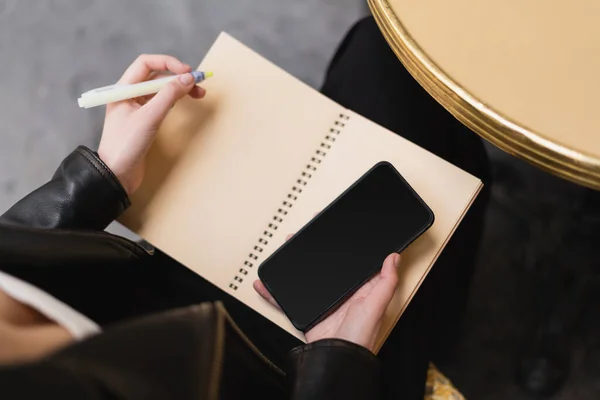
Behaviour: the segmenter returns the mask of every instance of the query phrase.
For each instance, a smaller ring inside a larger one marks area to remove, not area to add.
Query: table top
[[[367,0],[375,18],[386,39],[398,57],[419,83],[439,102],[462,122],[494,145],[551,173],[590,188],[600,189],[600,2],[592,0],[573,0],[569,2],[553,2],[510,0],[492,3],[474,0],[437,1],[431,0]]]

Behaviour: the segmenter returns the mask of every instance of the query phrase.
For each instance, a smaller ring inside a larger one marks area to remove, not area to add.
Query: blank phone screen
[[[400,252],[428,228],[433,223],[433,215],[431,211],[390,163],[383,162],[377,164],[266,260],[261,265],[258,272],[260,278],[296,328],[304,331],[312,326],[331,309],[335,307],[381,269],[384,259],[393,252]]]

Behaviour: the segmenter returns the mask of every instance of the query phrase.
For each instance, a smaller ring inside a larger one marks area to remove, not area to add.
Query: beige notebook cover
[[[178,261],[302,340],[304,336],[294,328],[284,315],[261,298],[252,288],[260,263],[283,243],[286,235],[299,229],[377,162],[384,160],[392,163],[432,209],[435,215],[434,225],[404,252],[398,290],[386,314],[377,348],[382,345],[482,186],[479,180],[406,140],[330,100],[264,59],[227,34],[221,33],[199,68],[214,71],[214,77],[203,83],[208,95],[201,101],[186,99],[178,103],[168,115],[148,156],[146,181],[132,200],[132,206],[120,221],[139,235]]]

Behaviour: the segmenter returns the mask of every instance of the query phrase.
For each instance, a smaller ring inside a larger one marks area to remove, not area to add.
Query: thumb
[[[374,286],[368,296],[365,298],[365,302],[374,315],[382,316],[392,299],[398,284],[398,277],[397,268],[400,262],[400,254],[393,253],[386,258],[383,264],[380,274],[380,278]]]
[[[177,101],[191,91],[195,84],[195,81],[191,73],[185,73],[174,79],[165,86],[147,103],[141,108],[146,115],[146,120],[149,125],[157,128]]]

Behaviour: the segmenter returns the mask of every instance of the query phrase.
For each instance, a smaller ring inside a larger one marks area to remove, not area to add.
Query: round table
[[[512,0],[491,3],[474,0],[441,1],[425,0],[368,0],[373,14],[386,39],[398,57],[414,77],[430,94],[459,120],[492,144],[548,172],[589,188],[600,190],[600,22],[600,3],[592,0],[575,0],[568,2],[527,2]]]

